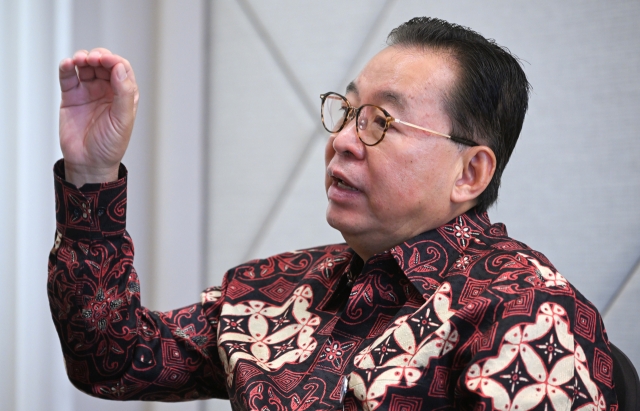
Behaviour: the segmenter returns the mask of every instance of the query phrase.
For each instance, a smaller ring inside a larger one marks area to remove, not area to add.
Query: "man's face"
[[[449,220],[452,207],[450,200],[451,192],[461,168],[459,160],[460,152],[456,144],[444,137],[438,136],[397,123],[392,124],[380,144],[373,146],[364,146],[357,136],[353,119],[338,133],[332,134],[327,143],[325,157],[327,169],[326,186],[328,199],[327,220],[331,226],[339,230],[348,243],[363,257],[368,258],[371,254],[383,251],[422,232],[438,227]],[[451,132],[451,123],[444,107],[444,97],[455,81],[454,67],[446,55],[412,48],[387,47],[370,61],[349,88],[346,97],[355,108],[365,104],[373,104],[384,108],[395,118],[446,134]]]

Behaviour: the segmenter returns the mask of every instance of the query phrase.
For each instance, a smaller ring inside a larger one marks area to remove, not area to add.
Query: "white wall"
[[[324,1],[320,2],[237,0],[196,1],[110,0],[6,0],[0,3],[0,75],[3,79],[0,102],[0,190],[13,195],[0,195],[0,287],[8,291],[0,301],[1,329],[14,331],[0,341],[0,360],[0,394],[4,409],[108,410],[229,409],[220,401],[183,404],[116,404],[91,398],[74,390],[65,378],[45,299],[45,258],[54,236],[51,167],[56,156],[56,65],[60,58],[77,48],[107,47],[127,57],[134,66],[142,94],[131,147],[124,160],[130,172],[128,228],[136,244],[136,266],[142,278],[143,303],[153,309],[166,310],[195,301],[202,286],[219,283],[226,269],[246,259],[342,239],[324,220],[322,148],[326,137],[319,124],[319,94],[329,90],[341,91],[373,54],[380,50],[390,29],[416,15],[432,15],[468,26],[506,46],[525,61],[524,68],[534,88],[523,134],[504,176],[499,205],[489,211],[493,221],[505,221],[512,236],[545,253],[565,276],[603,311],[611,339],[639,365],[637,314],[640,310],[640,270],[632,271],[640,256],[640,161],[640,84],[639,3],[630,1],[535,2],[498,0],[432,2],[401,0]]]
[[[0,248],[0,287],[2,291],[0,328],[3,332],[0,342],[0,394],[3,409],[30,410],[46,409],[52,404],[61,409],[70,409],[72,388],[60,376],[64,375],[62,358],[48,310],[46,291],[46,257],[51,247],[55,227],[51,178],[51,171],[54,160],[60,156],[56,141],[57,127],[56,106],[60,102],[56,84],[57,62],[67,50],[70,32],[68,19],[70,3],[66,1],[23,0],[0,2],[0,119]]]
[[[365,62],[384,46],[386,33],[412,16],[425,15],[440,17],[472,28],[506,46],[523,59],[526,72],[533,86],[530,108],[520,141],[505,172],[499,204],[489,212],[493,220],[505,222],[512,236],[545,253],[565,276],[604,313],[611,339],[640,364],[639,331],[635,324],[636,316],[622,313],[640,311],[640,302],[631,290],[640,280],[627,281],[640,257],[640,216],[637,205],[640,200],[640,82],[639,3],[627,1],[538,2],[514,1],[452,1],[444,2],[404,1],[351,2],[347,5],[317,2],[237,0],[215,2],[213,17],[213,81],[211,113],[212,162],[210,276],[212,282],[219,281],[225,268],[251,258],[340,239],[324,222],[322,151],[325,134],[318,129],[317,108],[320,92],[343,89]]]

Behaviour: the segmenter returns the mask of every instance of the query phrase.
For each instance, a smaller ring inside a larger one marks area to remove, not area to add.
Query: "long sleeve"
[[[537,407],[559,410],[580,409],[605,409],[616,402],[613,390],[612,369],[610,351],[601,320],[594,307],[580,296],[563,281],[555,281],[558,285],[536,288],[522,288],[523,292],[518,295],[501,295],[505,299],[492,314],[502,319],[480,328],[484,332],[473,339],[468,352],[471,356],[457,387],[460,397],[465,397],[471,403],[477,402],[496,409],[531,409]],[[593,315],[591,324],[584,324],[586,309]],[[591,340],[585,340],[584,331],[588,328],[591,335]]]
[[[61,159],[54,167],[57,229],[55,243],[49,257],[48,294],[52,316],[60,341],[69,378],[76,387],[91,395],[109,399],[128,400],[178,401],[207,398],[227,398],[223,369],[218,356],[216,340],[221,288],[210,288],[204,292],[200,303],[165,313],[152,312],[140,306],[140,282],[133,266],[134,250],[132,241],[126,231],[126,169],[121,165],[119,181],[101,184],[88,184],[79,189],[64,180],[64,165]]]

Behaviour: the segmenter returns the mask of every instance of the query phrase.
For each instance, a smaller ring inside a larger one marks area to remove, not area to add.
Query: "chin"
[[[329,225],[333,228],[343,233],[351,231],[353,229],[352,224],[353,226],[354,221],[353,217],[350,217],[344,213],[338,212],[336,210],[332,210],[330,205],[326,213],[326,220]]]
[[[357,236],[361,228],[361,224],[357,223],[355,216],[351,216],[342,214],[334,213],[330,213],[328,209],[326,217],[327,223],[333,228],[340,232],[343,238],[348,242],[347,238]]]
[[[341,228],[342,225],[338,223],[338,220],[336,219],[327,211],[326,216],[326,220],[329,225],[330,226],[335,229],[341,231],[342,231]]]

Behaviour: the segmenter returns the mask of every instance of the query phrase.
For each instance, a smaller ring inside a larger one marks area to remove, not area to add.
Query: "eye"
[[[383,130],[386,126],[387,122],[386,116],[384,116],[381,112],[380,114],[376,113],[371,122],[373,124]]]
[[[395,125],[394,126],[392,122],[389,126],[388,130],[387,128],[387,133],[392,132],[398,132],[398,130]]]

